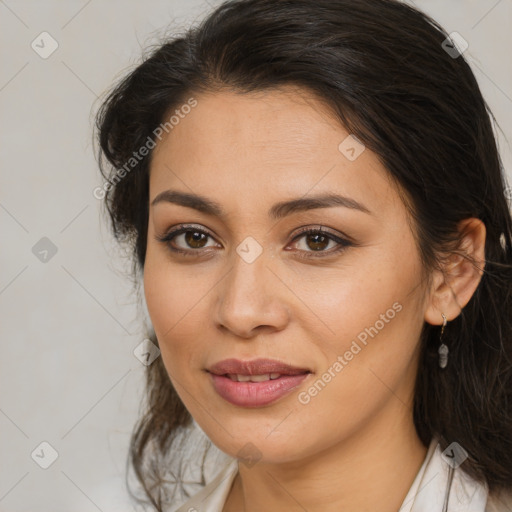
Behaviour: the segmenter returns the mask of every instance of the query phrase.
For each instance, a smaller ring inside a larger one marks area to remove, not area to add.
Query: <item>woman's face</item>
[[[179,120],[154,150],[150,174],[150,210],[144,278],[145,297],[167,372],[181,399],[201,428],[218,447],[230,455],[254,457],[273,463],[299,460],[340,444],[356,434],[396,430],[413,423],[411,409],[418,354],[418,343],[428,299],[422,278],[419,255],[407,221],[406,210],[377,156],[350,137],[313,97],[286,89],[256,95],[228,92],[196,96],[197,106],[180,110]],[[229,376],[214,376],[207,369],[226,359],[250,361],[262,358],[278,360],[303,373],[293,376],[264,367],[261,371],[242,368],[241,373],[279,373],[282,377],[261,382],[234,382]],[[168,191],[201,196],[222,211],[198,209],[171,201],[163,192]],[[170,241],[158,240],[181,224],[193,225]],[[323,206],[312,199],[330,194],[347,198]],[[305,228],[323,229],[325,233],[300,234]],[[296,208],[275,205],[297,200]]]

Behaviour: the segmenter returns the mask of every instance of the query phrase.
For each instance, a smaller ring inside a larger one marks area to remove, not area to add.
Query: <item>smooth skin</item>
[[[242,94],[227,90],[213,94],[194,95],[198,104],[156,145],[150,168],[150,203],[165,190],[199,194],[219,204],[226,213],[220,217],[163,200],[150,207],[144,278],[145,297],[166,369],[187,410],[216,446],[233,457],[249,442],[258,461],[255,465],[239,462],[239,470],[223,512],[298,511],[397,512],[427,454],[413,426],[412,408],[420,334],[424,322],[441,325],[443,311],[449,321],[458,316],[473,294],[482,275],[464,256],[450,257],[443,273],[436,271],[426,280],[403,202],[376,155],[367,148],[352,162],[337,148],[349,134],[320,101],[303,90],[289,87],[260,93]],[[299,387],[277,401],[264,407],[246,408],[231,405],[217,394],[205,369],[216,362],[231,357],[240,359],[273,358],[313,371]],[[305,405],[297,399],[348,350],[359,334],[377,322],[397,301],[403,308]],[[277,202],[334,192],[363,204],[371,213],[338,205],[292,213],[276,221],[267,212]],[[466,219],[459,227],[465,231],[463,249],[484,267],[485,226],[479,219]],[[261,247],[262,253],[250,264],[235,249],[250,235]],[[310,226],[351,242],[339,253],[337,241],[296,233]],[[166,242],[157,240],[181,223],[193,224],[191,231]],[[172,246],[190,253],[191,257],[171,251]],[[196,227],[208,235],[193,234]]]

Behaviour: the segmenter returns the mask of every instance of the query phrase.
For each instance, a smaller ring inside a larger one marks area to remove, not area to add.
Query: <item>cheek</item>
[[[393,332],[397,324],[401,324],[405,315],[396,311],[410,304],[413,297],[419,293],[419,269],[414,259],[406,260],[399,255],[391,253],[389,248],[380,246],[368,251],[354,252],[354,256],[343,261],[338,269],[329,269],[303,268],[300,277],[293,282],[293,290],[303,301],[303,315],[295,315],[302,323],[302,327],[310,331],[313,335],[312,339],[321,339],[325,341],[325,346],[337,350],[348,350],[353,339],[360,335],[361,341],[370,336],[366,330],[376,325],[379,337],[385,337],[387,332],[391,338],[397,338]],[[381,254],[388,254],[385,259]],[[375,334],[375,328],[370,331]],[[393,329],[389,327],[394,324]]]
[[[350,267],[317,281],[319,287],[314,294],[311,289],[304,296],[308,297],[307,307],[318,314],[317,318],[308,313],[310,320],[304,320],[300,328],[307,333],[306,337],[314,343],[322,354],[323,367],[319,369],[329,391],[322,391],[323,398],[315,401],[322,401],[326,405],[332,400],[341,400],[347,404],[376,404],[380,398],[390,393],[389,388],[396,388],[402,378],[409,379],[411,366],[417,354],[418,343],[423,323],[423,306],[424,291],[421,285],[421,269],[413,246],[408,251],[394,252],[391,246],[386,247],[380,246],[368,252]],[[343,409],[337,409],[337,414],[343,415]],[[399,247],[410,247],[406,242]]]
[[[175,376],[181,380],[188,377],[187,369],[199,366],[200,362],[194,359],[201,352],[200,347],[205,344],[204,336],[201,336],[202,326],[204,326],[207,313],[205,309],[207,302],[206,297],[215,282],[208,280],[208,274],[199,275],[197,269],[192,265],[179,267],[169,262],[165,255],[159,253],[165,251],[148,251],[145,264],[144,275],[144,290],[147,307],[160,347],[162,359],[171,377]]]

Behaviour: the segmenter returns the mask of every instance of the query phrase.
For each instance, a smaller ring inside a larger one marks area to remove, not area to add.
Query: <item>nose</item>
[[[227,330],[238,337],[249,339],[264,331],[268,333],[283,330],[289,321],[289,309],[285,299],[287,288],[268,266],[268,260],[263,253],[254,262],[248,263],[236,254],[233,266],[216,289],[217,293],[215,320],[218,327],[223,330]]]

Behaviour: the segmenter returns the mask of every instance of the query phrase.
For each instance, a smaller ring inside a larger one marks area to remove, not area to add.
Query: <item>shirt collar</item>
[[[434,437],[430,444],[425,459],[412,484],[398,512],[485,512],[488,495],[487,486],[472,479],[462,471],[460,467],[453,468],[451,486],[450,481],[451,466],[443,457],[439,442]],[[222,468],[214,479],[184,504],[179,507],[175,512],[186,512],[195,509],[199,512],[221,512],[226,501],[233,482],[238,472],[238,459],[229,459]],[[446,498],[448,501],[444,511]]]
[[[448,463],[449,458],[443,455],[438,439],[434,438],[430,444],[423,464],[405,498],[399,512],[485,512],[488,495],[487,486],[474,480],[462,471],[461,467],[454,462]],[[444,451],[448,453],[450,446]]]

